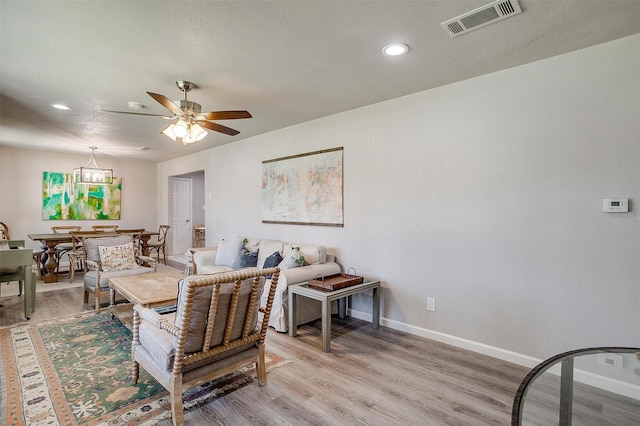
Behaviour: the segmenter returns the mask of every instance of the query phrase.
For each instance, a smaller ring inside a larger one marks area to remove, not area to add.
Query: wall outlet
[[[435,306],[435,299],[433,298],[427,298],[427,310],[430,311],[434,311],[434,313],[436,309]]]

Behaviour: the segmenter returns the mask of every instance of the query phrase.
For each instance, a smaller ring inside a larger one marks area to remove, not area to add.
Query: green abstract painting
[[[73,175],[69,173],[48,172],[44,171],[43,176],[42,220],[119,220],[121,215],[121,201],[122,179],[114,177],[111,185],[90,185],[73,183]]]

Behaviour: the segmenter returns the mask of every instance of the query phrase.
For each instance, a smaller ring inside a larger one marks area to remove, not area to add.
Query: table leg
[[[326,297],[322,301],[322,350],[325,352],[331,352],[331,304]]]
[[[289,291],[288,297],[289,303],[288,311],[289,329],[289,334],[291,337],[295,337],[297,333],[297,326],[296,322],[297,314],[297,295],[290,290]]]
[[[43,277],[43,281],[46,283],[51,283],[58,282],[58,277],[55,271],[57,267],[57,263],[55,253],[55,249],[56,241],[47,244],[47,258],[44,266],[46,267],[47,273]]]
[[[380,321],[380,287],[373,287],[373,299],[372,304],[373,302],[372,313],[372,328],[379,329]]]
[[[150,251],[148,246],[147,245],[148,242],[150,238],[150,235],[142,235],[140,239],[141,239],[142,253],[143,256],[149,256]]]
[[[345,319],[346,317],[347,305],[348,297],[343,297],[345,298],[338,299],[338,308],[339,318],[341,319]]]
[[[23,274],[23,297],[25,319],[30,320],[31,315],[35,310],[35,296],[36,276],[35,272],[33,272],[31,267],[24,267]]]

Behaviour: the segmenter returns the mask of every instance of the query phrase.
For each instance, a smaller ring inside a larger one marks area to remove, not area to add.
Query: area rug
[[[170,418],[169,393],[141,368],[138,384],[133,384],[131,374],[131,333],[118,319],[112,319],[108,312],[99,314],[89,313],[33,324],[25,324],[0,330],[0,424],[15,425],[151,425],[164,418]],[[189,409],[240,387],[254,380],[256,371],[248,368],[183,393],[184,408]],[[284,359],[267,352],[267,371],[285,364]]]

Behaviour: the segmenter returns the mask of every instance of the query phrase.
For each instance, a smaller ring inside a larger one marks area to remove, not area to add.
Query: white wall
[[[89,159],[90,151],[84,156],[77,156],[0,147],[0,221],[5,222],[10,228],[12,238],[26,240],[28,247],[39,248],[39,243],[29,240],[27,234],[51,232],[49,227],[57,225],[80,225],[85,229],[90,230],[92,225],[107,223],[103,221],[51,221],[42,219],[42,179],[44,171],[59,172],[71,172],[74,168],[85,165]],[[118,224],[122,229],[143,227],[152,230],[157,229],[155,206],[156,202],[156,164],[137,161],[116,160],[106,157],[100,157],[98,152],[98,163],[103,167],[113,168],[115,176],[122,178],[121,220],[108,221],[109,224]]]
[[[213,245],[223,236],[244,235],[323,244],[338,255],[343,267],[355,267],[360,275],[382,280],[384,324],[522,362],[529,357],[540,359],[570,349],[601,345],[638,346],[640,333],[640,226],[638,214],[640,171],[640,34],[542,61],[377,104],[234,143],[207,151],[205,192],[214,194],[207,201],[207,245]],[[261,224],[261,161],[338,146],[344,146],[344,228]],[[602,198],[629,197],[633,210],[625,214],[602,213]],[[191,160],[180,159],[159,165],[160,184],[170,175],[165,170],[180,169]],[[355,301],[356,309],[370,314],[367,296]],[[426,312],[426,297],[436,298],[436,312]]]

